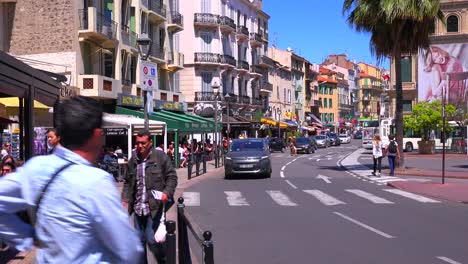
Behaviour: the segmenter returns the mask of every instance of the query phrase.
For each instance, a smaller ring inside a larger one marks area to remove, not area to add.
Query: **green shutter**
[[[411,57],[403,57],[401,61],[402,80],[402,82],[412,82],[411,66]]]
[[[130,21],[130,29],[134,32],[136,32],[136,24],[135,11],[135,7],[131,7],[130,10],[130,16],[131,14]]]

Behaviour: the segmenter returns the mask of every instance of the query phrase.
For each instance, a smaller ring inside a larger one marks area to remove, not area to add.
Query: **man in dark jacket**
[[[136,150],[128,163],[129,168],[127,174],[124,179],[123,195],[123,205],[127,207],[130,215],[134,213],[134,222],[135,228],[139,231],[141,240],[146,252],[146,243],[159,263],[165,263],[165,254],[164,250],[165,246],[163,243],[155,243],[154,234],[158,228],[163,211],[163,204],[166,204],[165,210],[169,209],[167,203],[169,200],[173,200],[173,196],[177,185],[177,174],[169,158],[164,152],[158,151],[153,148],[153,143],[151,134],[147,131],[141,131],[136,137]],[[151,190],[162,191],[161,199],[157,200],[152,194]],[[145,257],[142,263],[148,263]]]

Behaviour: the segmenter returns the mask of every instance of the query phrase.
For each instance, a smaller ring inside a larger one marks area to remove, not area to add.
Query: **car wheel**
[[[413,145],[411,143],[407,143],[405,147],[405,151],[408,152],[412,152],[413,150]]]
[[[284,148],[281,148],[281,153],[284,153]]]

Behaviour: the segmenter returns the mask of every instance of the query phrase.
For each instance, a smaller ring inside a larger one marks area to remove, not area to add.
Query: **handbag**
[[[163,211],[160,220],[159,226],[154,235],[154,238],[157,243],[164,243],[166,239],[167,232],[165,224],[165,207],[163,203]]]

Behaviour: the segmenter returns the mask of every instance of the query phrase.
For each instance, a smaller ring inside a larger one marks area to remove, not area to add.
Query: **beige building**
[[[360,78],[359,82],[360,90],[360,98],[359,107],[360,117],[363,119],[378,120],[379,118],[381,107],[381,99],[386,90],[385,89],[384,81],[383,80],[384,70],[375,66],[360,62],[358,65],[360,69]]]
[[[179,32],[183,30],[183,18],[179,12],[179,0],[150,1],[110,0],[101,1],[53,0],[46,1],[24,0],[11,4],[1,4],[0,12],[9,16],[2,16],[1,23],[7,26],[0,33],[4,37],[0,43],[1,47],[34,67],[56,73],[63,74],[67,77],[66,83],[78,94],[97,98],[109,106],[115,105],[120,95],[141,95],[139,71],[140,65],[136,40],[143,34],[147,34],[153,42],[148,60],[157,63],[158,79],[158,90],[152,97],[165,101],[184,101],[179,89],[178,71],[183,68],[183,54],[178,51]]]
[[[293,103],[293,91],[291,87],[291,70],[287,65],[283,65],[276,61],[274,61],[274,67],[270,67],[268,73],[268,79],[272,86],[272,92],[269,97],[268,104],[269,102],[269,110],[271,118],[276,121],[280,121],[286,118],[286,113],[291,111]]]
[[[215,98],[213,87],[220,86],[218,100],[225,113],[227,102],[230,108],[229,115],[249,119],[260,120],[267,106],[268,96],[271,91],[271,86],[268,82],[268,68],[272,66],[272,62],[267,58],[268,46],[268,23],[269,17],[262,9],[262,1],[228,0],[197,0],[184,2],[184,7],[181,11],[185,17],[186,25],[180,39],[181,47],[185,54],[185,64],[180,77],[181,91],[185,96],[189,109],[202,116],[211,117],[214,113],[213,109]],[[229,98],[225,97],[229,94]]]

